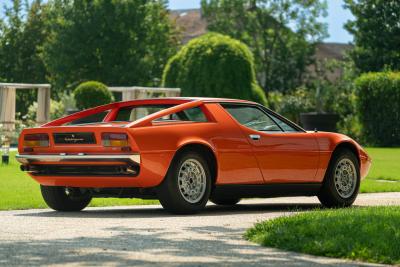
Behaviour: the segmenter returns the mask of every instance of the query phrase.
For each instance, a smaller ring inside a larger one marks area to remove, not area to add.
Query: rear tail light
[[[128,138],[127,134],[123,133],[102,133],[102,142],[103,146],[110,147],[125,147],[129,146],[128,142]]]
[[[26,134],[28,135],[24,135],[24,139],[23,143],[24,147],[48,147],[49,145],[49,138],[48,134]]]

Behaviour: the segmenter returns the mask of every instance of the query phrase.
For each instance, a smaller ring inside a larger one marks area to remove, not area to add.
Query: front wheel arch
[[[329,164],[331,164],[333,158],[334,158],[333,156],[343,149],[346,149],[352,152],[356,157],[358,161],[359,167],[360,165],[360,156],[359,152],[357,148],[353,143],[344,141],[338,144],[333,151],[330,159]]]
[[[317,195],[321,203],[326,207],[347,207],[352,205],[356,198],[358,194],[360,185],[360,167],[357,161],[357,157],[354,152],[346,148],[341,148],[333,153],[326,172],[320,191]],[[342,197],[335,187],[334,183],[334,179],[335,166],[340,159],[346,158],[346,154],[349,160],[353,161],[355,168],[356,181],[355,182],[355,188],[351,195],[347,197]]]

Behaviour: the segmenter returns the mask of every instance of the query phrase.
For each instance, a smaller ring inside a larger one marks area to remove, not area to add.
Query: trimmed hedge
[[[85,109],[94,107],[110,103],[114,100],[112,93],[108,90],[107,86],[102,83],[94,81],[89,81],[80,84],[74,91],[74,96],[76,103],[77,109]]]
[[[358,99],[358,111],[362,125],[364,137],[368,143],[379,146],[400,146],[400,72],[381,72],[379,73],[370,73],[362,75],[356,80],[356,84]]]
[[[182,96],[189,96],[220,97],[237,98],[251,100],[265,104],[266,100],[265,94],[262,89],[258,86],[255,78],[254,61],[253,57],[248,47],[243,43],[227,36],[215,33],[209,33],[192,40],[187,44],[174,56],[169,60],[164,70],[162,85],[166,87],[178,87],[182,89]]]

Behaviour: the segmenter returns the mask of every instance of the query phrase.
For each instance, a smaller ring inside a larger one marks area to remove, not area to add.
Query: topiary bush
[[[102,105],[110,103],[114,100],[112,93],[108,90],[107,86],[99,82],[93,81],[87,81],[89,82],[84,82],[79,85],[74,91],[74,96],[76,103],[77,109],[85,109]]]
[[[192,40],[187,44],[174,56],[169,60],[164,70],[163,76],[162,85],[166,87],[178,87],[182,89],[182,96],[189,96],[220,97],[237,98],[251,100],[265,104],[266,100],[265,94],[262,89],[258,86],[255,78],[254,61],[253,57],[248,47],[243,43],[227,36],[215,33],[209,33]]]
[[[379,73],[370,73],[362,75],[356,80],[357,104],[360,120],[362,124],[362,132],[365,139],[368,143],[379,146],[400,146],[400,72],[381,72]]]

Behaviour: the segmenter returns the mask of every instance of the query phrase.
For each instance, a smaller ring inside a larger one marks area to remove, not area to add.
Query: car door
[[[222,104],[223,108],[240,124],[242,130],[252,147],[264,179],[264,183],[295,183],[314,182],[319,162],[319,150],[317,141],[312,133],[308,133],[287,123],[273,114],[268,112],[264,108],[257,105],[239,104]]]
[[[258,162],[253,152],[252,146],[242,132],[241,128],[221,106],[217,103],[206,103],[205,105],[207,109],[218,123],[216,123],[213,131],[209,130],[210,140],[217,151],[218,169],[217,184],[263,184],[264,180],[261,172],[259,168]]]

